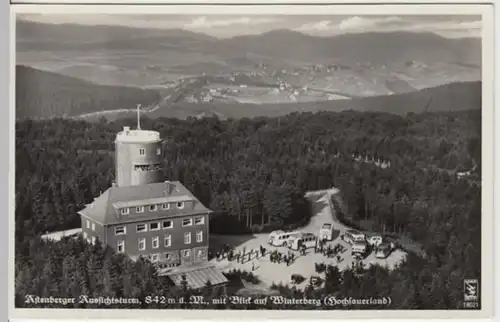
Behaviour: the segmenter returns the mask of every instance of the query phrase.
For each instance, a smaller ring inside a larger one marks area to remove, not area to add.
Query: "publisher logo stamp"
[[[465,279],[464,282],[464,301],[478,301],[479,287],[478,280],[476,279]]]

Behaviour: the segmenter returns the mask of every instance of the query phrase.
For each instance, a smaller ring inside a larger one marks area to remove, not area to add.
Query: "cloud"
[[[466,21],[462,21],[458,19],[448,21],[437,18],[433,21],[431,20],[420,21],[402,16],[390,16],[386,17],[374,16],[352,16],[337,22],[330,20],[324,20],[317,22],[304,24],[295,30],[314,35],[320,35],[329,36],[347,33],[380,32],[392,32],[396,31],[419,32],[432,32],[445,37],[480,37],[482,24],[481,20]]]
[[[355,16],[342,20],[338,26],[339,29],[347,31],[352,30],[365,30],[369,28],[378,27],[397,23],[402,22],[402,19],[398,17],[373,18],[368,18],[357,16]]]
[[[202,17],[198,17],[188,23],[184,24],[184,28],[189,29],[196,29],[215,28],[233,26],[238,25],[238,26],[266,24],[276,22],[275,18],[240,17],[238,18],[209,18],[204,16]]]

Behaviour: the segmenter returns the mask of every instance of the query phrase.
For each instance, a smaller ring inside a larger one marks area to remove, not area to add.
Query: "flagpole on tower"
[[[141,130],[140,123],[140,112],[141,104],[137,104],[137,130]]]

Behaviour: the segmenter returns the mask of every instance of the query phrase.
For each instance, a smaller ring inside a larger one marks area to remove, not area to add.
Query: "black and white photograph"
[[[490,256],[492,205],[484,186],[492,189],[492,166],[483,159],[493,137],[483,126],[492,116],[491,96],[485,102],[486,70],[493,62],[486,38],[485,10],[390,12],[372,14],[315,9],[313,14],[298,10],[288,14],[269,8],[267,14],[254,14],[234,7],[232,13],[170,12],[166,9],[146,12],[20,11],[15,13],[13,74],[15,80],[14,137],[15,170],[12,199],[14,309],[26,312],[60,309],[71,316],[72,310],[120,313],[120,309],[147,312],[176,310],[199,311],[203,315],[217,310],[320,311],[450,310],[473,316],[490,309],[491,265],[483,265]]]

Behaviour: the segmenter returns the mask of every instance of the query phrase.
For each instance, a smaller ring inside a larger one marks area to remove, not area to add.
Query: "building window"
[[[170,247],[171,245],[171,235],[166,235],[164,239],[164,246],[166,247]]]
[[[157,155],[161,155],[161,148],[157,148]]]
[[[165,203],[161,205],[162,209],[162,210],[166,210],[170,209],[170,204],[169,203]]]
[[[120,210],[122,215],[128,215],[129,213],[129,208],[123,208]]]
[[[190,232],[186,232],[185,234],[184,232],[184,243],[186,244],[190,244],[191,242],[191,234]]]
[[[144,206],[140,206],[136,207],[136,213],[143,213],[144,211]]]
[[[182,224],[183,227],[188,226],[192,226],[192,218],[186,218],[188,219],[183,219]]]
[[[179,209],[183,209],[184,207],[184,202],[178,202],[177,205],[178,210]]]
[[[150,229],[151,231],[155,231],[160,229],[160,226],[158,222],[153,222],[155,223],[150,223]]]
[[[195,225],[203,225],[204,223],[204,217],[199,217],[195,218]]]
[[[147,227],[146,224],[137,224],[136,231],[139,232],[145,232],[147,231]]]
[[[150,205],[149,208],[150,211],[156,211],[157,210],[157,206],[155,205]]]
[[[153,237],[152,242],[152,248],[159,248],[159,237],[157,236],[155,237]]]
[[[138,249],[141,251],[146,249],[146,239],[144,238],[139,238],[138,241]]]
[[[167,261],[168,260],[171,258],[171,254],[169,253],[164,253],[164,257]]]
[[[92,231],[95,231],[95,223],[92,223]]]
[[[126,227],[124,226],[119,226],[121,227],[116,227],[115,230],[115,235],[122,235],[126,234]]]
[[[120,253],[124,253],[125,251],[125,241],[121,240],[123,241],[118,241],[117,244],[117,252]]]
[[[87,235],[88,236],[86,232],[83,233],[83,238],[86,239],[87,239]]]
[[[88,220],[86,220],[86,228],[89,229],[90,229],[90,221]]]
[[[96,241],[96,237],[94,236],[92,236],[91,243],[94,245]]]
[[[204,251],[200,249],[201,250],[197,250],[196,255],[198,258],[202,258],[204,254]]]
[[[159,255],[157,254],[152,254],[151,257],[151,262],[158,262],[159,260]]]
[[[182,253],[184,257],[189,257],[191,253],[191,250],[187,249],[188,250],[183,250]]]
[[[140,148],[139,150],[139,154],[141,155],[145,155],[145,149],[144,148]]]
[[[166,220],[168,221],[163,221],[162,226],[163,229],[168,229],[173,228],[173,221],[171,220]]]
[[[200,243],[201,241],[202,243],[203,237],[203,233],[202,231],[198,231],[196,234],[196,242]]]

